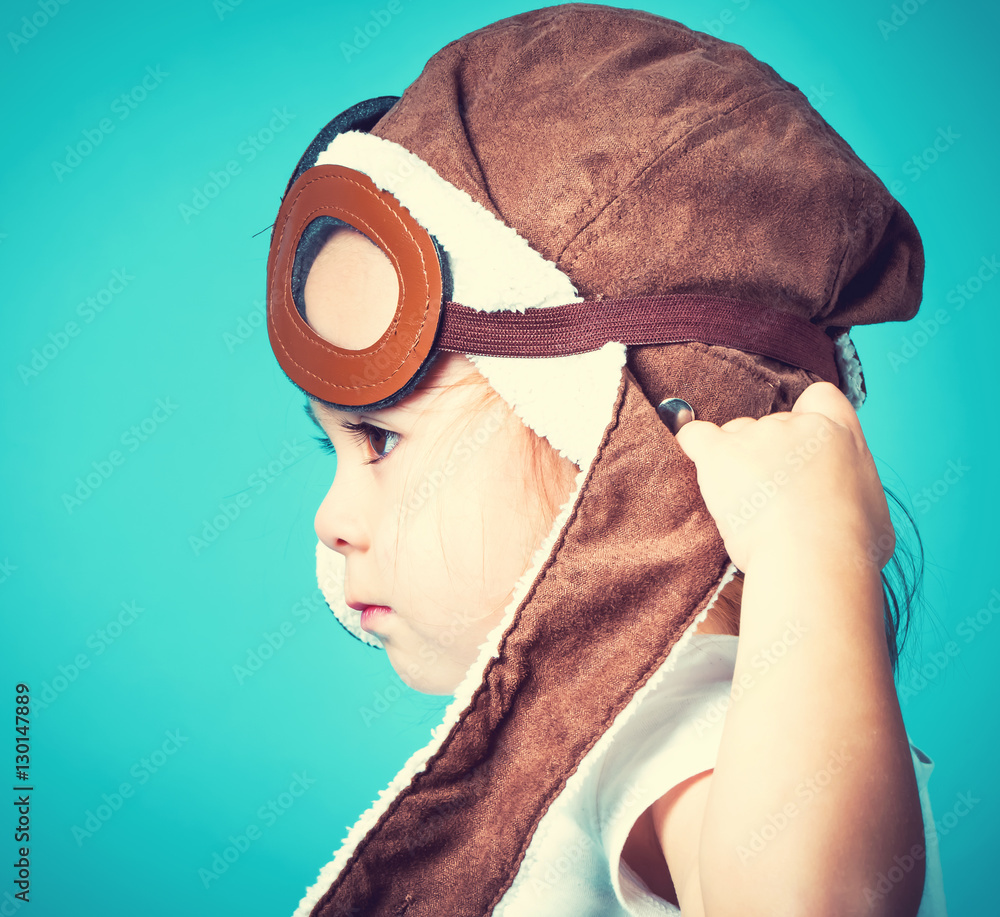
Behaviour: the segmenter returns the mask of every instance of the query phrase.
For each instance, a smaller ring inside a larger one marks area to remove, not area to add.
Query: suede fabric
[[[694,343],[631,348],[616,408],[597,459],[568,524],[502,642],[499,653],[455,730],[363,841],[312,913],[317,917],[356,915],[488,915],[510,886],[537,823],[586,752],[661,663],[713,593],[729,561],[720,537],[700,496],[694,468],[655,411],[660,400],[675,394],[697,406],[701,417],[715,422],[788,410],[815,377],[774,361],[766,368],[739,351]]]
[[[920,238],[908,214],[799,90],[743,49],[649,13],[584,4],[545,8],[497,22],[444,47],[371,132],[410,149],[513,228],[571,277],[583,298],[680,292],[710,293],[766,303],[826,326],[843,327],[912,318],[919,304],[924,262]]]
[[[834,329],[913,317],[919,304],[924,252],[910,217],[798,90],[744,50],[646,12],[574,3],[526,13],[488,26],[444,47],[371,131],[414,152],[561,268],[585,298],[684,292],[708,293],[763,302]],[[788,410],[816,376],[772,359],[696,342],[630,347],[613,415],[575,507],[465,711],[425,767],[389,805],[312,911],[313,915],[488,916],[512,884],[538,822],[582,759],[710,601],[729,563],[721,538],[700,496],[695,470],[655,411],[660,399],[681,396],[712,423]]]

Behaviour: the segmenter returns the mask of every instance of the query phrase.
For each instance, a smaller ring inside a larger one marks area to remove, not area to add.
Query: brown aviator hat
[[[523,13],[475,31],[439,50],[400,98],[368,99],[339,116],[312,143],[289,182],[272,238],[268,283],[269,330],[276,357],[294,383],[315,397],[346,408],[390,404],[404,396],[443,349],[465,353],[523,421],[582,469],[570,497],[427,746],[417,752],[354,827],[299,907],[295,917],[359,914],[415,917],[539,913],[540,844],[552,839],[559,805],[589,778],[646,691],[672,675],[678,648],[736,572],[701,497],[693,466],[657,413],[663,399],[682,398],[713,424],[789,410],[803,389],[822,378],[835,383],[858,409],[866,396],[861,367],[847,333],[853,325],[912,319],[920,301],[923,265],[921,240],[908,214],[797,89],[744,49],[647,12],[571,3]],[[362,351],[347,351],[321,339],[305,322],[300,293],[310,258],[337,220],[361,230],[390,256],[401,282],[398,312],[381,339]],[[321,588],[340,621],[360,639],[381,646],[343,602],[343,558],[320,542],[316,551]],[[664,791],[653,787],[636,801],[639,812]]]

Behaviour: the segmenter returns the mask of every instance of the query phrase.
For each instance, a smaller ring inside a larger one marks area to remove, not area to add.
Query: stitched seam
[[[832,304],[833,293],[844,270],[851,247],[851,237],[849,232],[845,232],[846,239],[843,253],[839,261],[838,266],[831,279],[830,285],[824,298],[824,306]],[[852,174],[852,183],[849,207],[853,209],[856,194],[857,184],[857,176]],[[864,193],[863,191],[862,201],[864,198]],[[847,221],[845,219],[845,230]]]
[[[478,168],[481,181],[481,187],[487,199],[504,224],[508,223],[494,198],[476,146],[471,140],[465,114],[465,104],[464,85],[461,81],[457,81],[456,88],[458,95],[458,115],[466,141],[466,146]],[[467,64],[467,59],[463,53],[461,65],[463,71]]]
[[[497,648],[497,655],[490,660],[484,670],[481,683],[469,706],[452,729],[439,748],[426,762],[422,771],[414,775],[407,787],[400,791],[365,837],[361,840],[337,877],[317,906],[332,898],[335,889],[341,885],[369,842],[372,833],[389,819],[402,803],[404,796],[408,797],[417,790],[418,781],[427,776],[427,772],[447,751],[455,740],[458,727],[480,708],[489,692],[482,688],[493,669],[501,663],[504,648],[522,615],[520,608]],[[625,374],[620,383],[613,422],[608,427],[586,479],[580,489],[581,496],[569,517],[553,549],[553,553],[521,603],[522,608],[530,601],[547,574],[565,541],[567,532],[579,514],[580,502],[593,476],[610,437],[611,430],[618,426],[624,398]],[[517,859],[515,865],[519,865],[535,828],[532,827]],[[504,887],[489,905],[490,912],[506,891]]]
[[[428,771],[447,751],[455,740],[458,729],[484,702],[488,693],[483,686],[496,665],[500,664],[504,649],[516,624],[523,618],[520,608],[498,647],[497,652],[484,669],[482,680],[466,711],[460,717],[437,751],[425,763],[422,771],[414,775],[408,785],[398,793],[381,816],[360,841],[325,895],[317,902],[316,909],[328,901],[332,901],[335,891],[341,886],[369,843],[373,833],[389,820],[402,803],[404,797],[408,798],[418,790],[418,781],[427,776]],[[620,414],[624,399],[625,373],[620,383],[613,422],[609,424],[586,479],[580,489],[580,497],[553,548],[553,553],[521,603],[522,608],[530,601],[547,574],[565,541],[567,532],[579,514],[580,503],[609,440],[611,431],[620,424]],[[492,910],[504,893],[504,888],[488,907]],[[522,846],[516,865],[521,864],[527,843]],[[528,836],[528,842],[534,831],[533,827]]]
[[[770,94],[790,92],[794,90],[779,87],[765,90],[750,98],[736,104],[726,110],[707,117],[693,126],[665,148],[636,175],[631,182],[602,207],[566,244],[554,260],[558,264],[570,246],[574,244],[592,224],[640,182],[649,170],[656,166],[661,159],[690,137],[692,133]],[[585,252],[580,251],[566,267],[570,269]],[[572,216],[576,217],[585,208],[585,204]]]
[[[699,345],[693,349],[707,356],[728,363],[738,370],[742,370],[756,381],[768,384],[772,384],[768,377],[767,372],[761,368],[753,365],[746,365],[729,353],[712,350],[707,348],[720,348],[731,351],[735,350],[738,353],[744,353],[735,348],[727,348],[723,345],[710,345],[697,341],[683,342],[687,345]]]
[[[620,426],[626,390],[631,373],[623,372],[616,401],[613,423],[609,423],[587,477],[581,489],[581,498],[573,510],[547,563],[522,603],[522,608],[530,601],[554,564],[564,544],[569,530],[578,517],[583,495],[589,486],[614,431]],[[579,763],[608,728],[618,711],[604,720],[598,736],[585,746],[575,765],[543,799],[524,838],[518,855],[513,864],[513,869],[489,904],[487,913],[491,913],[508,890],[522,863],[540,821],[554,800],[563,790],[568,779],[579,768]],[[503,646],[507,641],[506,635],[497,656],[489,663],[486,676],[499,661]],[[481,686],[476,704],[483,700],[487,693]],[[514,623],[518,622],[522,616],[519,610]]]
[[[385,384],[402,370],[402,363],[388,375],[379,381],[354,385],[341,385],[331,382],[311,371],[290,354],[281,340],[275,335],[275,342],[287,361],[305,375],[326,385],[330,385],[339,390],[361,390]],[[420,255],[425,284],[429,287],[429,279],[425,260],[413,234],[392,208],[387,206],[377,194],[357,180],[337,175],[336,180],[350,183],[388,212],[414,244]],[[415,341],[403,355],[403,361],[412,354],[423,335],[429,311],[429,302],[424,306],[424,312]],[[371,358],[374,354],[342,353],[339,348],[328,353],[342,360],[363,360]],[[295,202],[308,186],[316,182],[326,181],[333,176],[317,176],[306,181],[293,197],[290,208],[294,207]],[[292,330],[298,339],[312,340],[306,331],[296,325],[293,318]],[[322,208],[311,210],[304,221],[300,220],[296,228],[299,236],[306,225],[313,214],[321,212]],[[277,270],[272,280],[271,298],[279,300],[287,308],[284,298],[277,296],[274,287],[278,281]],[[383,250],[387,247],[377,232],[367,226],[366,222],[359,218],[359,222],[371,230],[371,235],[382,244]],[[397,271],[404,302],[406,297],[405,280]],[[336,348],[332,345],[316,334],[316,338],[324,348]],[[393,329],[398,325],[399,315],[397,314],[388,328]]]
[[[654,664],[646,669],[637,679],[631,682],[624,700],[620,700],[610,713],[602,722],[602,728],[584,747],[575,765],[545,797],[535,815],[534,822],[526,836],[519,855],[514,864],[515,867],[505,886],[500,889],[490,904],[488,914],[492,911],[509,889],[514,877],[519,870],[535,832],[541,819],[565,787],[566,782],[578,769],[581,762],[611,726],[620,713],[631,701],[634,696],[659,668],[665,660],[684,632],[683,627],[677,637],[663,653],[658,656]],[[624,405],[624,388],[627,383],[624,372],[619,401],[616,406],[615,421],[609,426],[591,470],[593,472],[609,441],[611,430],[620,425],[621,419],[621,411]],[[698,609],[689,621],[702,610],[701,606],[706,598],[710,598],[717,586],[717,577],[711,585],[709,594],[698,601]],[[564,532],[570,527],[568,522]],[[592,476],[588,475],[587,484]],[[552,565],[547,565],[545,572]]]

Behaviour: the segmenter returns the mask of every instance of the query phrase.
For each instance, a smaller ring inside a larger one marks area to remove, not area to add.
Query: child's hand
[[[855,560],[870,562],[879,572],[893,555],[895,538],[883,489],[854,408],[841,391],[829,382],[817,382],[806,388],[789,412],[774,413],[757,420],[743,416],[719,426],[706,421],[687,421],[675,435],[685,454],[695,462],[701,494],[719,529],[732,562],[745,574],[758,552],[812,539],[820,550],[856,551]]]

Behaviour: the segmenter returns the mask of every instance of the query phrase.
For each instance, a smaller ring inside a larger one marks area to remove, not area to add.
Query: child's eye
[[[375,464],[386,458],[399,442],[400,438],[399,434],[389,431],[366,422],[355,423],[349,422],[342,422],[342,428],[353,434],[363,446],[366,442],[377,457],[370,460],[365,464]]]

